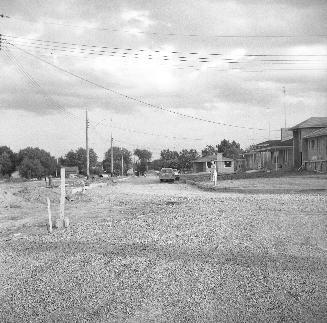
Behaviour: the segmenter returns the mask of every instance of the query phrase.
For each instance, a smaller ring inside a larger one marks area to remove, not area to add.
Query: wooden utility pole
[[[89,125],[88,116],[88,112],[86,108],[86,172],[87,178],[88,180],[90,176],[89,165],[89,153],[88,136],[88,131]]]
[[[113,160],[114,162],[113,153],[113,141],[112,132],[111,134],[111,178],[113,175]]]
[[[283,86],[283,91],[284,95],[283,100],[284,116],[285,125],[284,123],[285,130],[286,128],[286,114],[285,99],[286,93],[285,86]]]

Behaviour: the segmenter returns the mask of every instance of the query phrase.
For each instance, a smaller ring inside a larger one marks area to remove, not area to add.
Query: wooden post
[[[49,233],[52,233],[52,225],[51,210],[50,200],[47,196],[48,213],[48,229]]]
[[[65,200],[65,168],[61,168],[61,173],[60,171],[61,179],[61,188],[60,205],[60,220],[61,224],[63,224],[64,218]]]
[[[87,178],[88,180],[90,176],[89,163],[89,153],[88,136],[88,131],[89,125],[88,116],[88,112],[86,108],[86,168]]]

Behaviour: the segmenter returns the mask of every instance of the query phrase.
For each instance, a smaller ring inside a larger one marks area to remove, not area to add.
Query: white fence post
[[[52,233],[52,225],[51,210],[50,200],[47,196],[48,213],[48,229],[49,233]]]
[[[61,179],[61,188],[60,205],[60,221],[62,225],[64,220],[65,204],[65,168],[61,168],[61,173],[60,171]]]

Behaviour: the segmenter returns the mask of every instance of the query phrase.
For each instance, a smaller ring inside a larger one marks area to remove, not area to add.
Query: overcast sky
[[[216,144],[225,138],[238,141],[243,148],[268,139],[280,139],[279,129],[284,126],[286,113],[286,125],[292,126],[312,116],[327,116],[327,1],[282,0],[214,1],[205,0],[143,1],[132,0],[84,1],[1,0],[0,12],[8,17],[0,19],[0,33],[4,35],[0,55],[1,76],[0,81],[0,145],[8,145],[15,151],[28,146],[41,147],[58,157],[85,144],[85,109],[88,109],[90,120],[90,144],[101,158],[109,147],[111,131],[116,145],[129,149],[148,148],[157,157],[161,149],[203,148],[208,144]],[[99,87],[59,70],[56,66],[101,86]],[[209,123],[198,119],[216,121]],[[140,101],[154,105],[146,105]]]

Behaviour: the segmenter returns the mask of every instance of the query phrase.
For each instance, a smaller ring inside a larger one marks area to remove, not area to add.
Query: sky
[[[111,133],[115,145],[129,149],[143,148],[151,151],[156,159],[162,149],[182,150],[194,148],[200,152],[207,145],[215,145],[223,139],[234,140],[240,143],[242,148],[270,139],[280,139],[280,127],[290,127],[310,117],[327,117],[327,4],[326,0],[278,0],[274,1],[254,0],[243,1],[183,0],[149,1],[133,0],[90,1],[86,0],[54,1],[30,0],[2,0],[0,4],[0,31],[2,38],[0,57],[1,74],[0,81],[0,146],[6,145],[15,151],[30,146],[45,149],[56,157],[64,156],[69,150],[85,146],[85,114],[88,109],[90,145],[101,159],[110,146]]]

